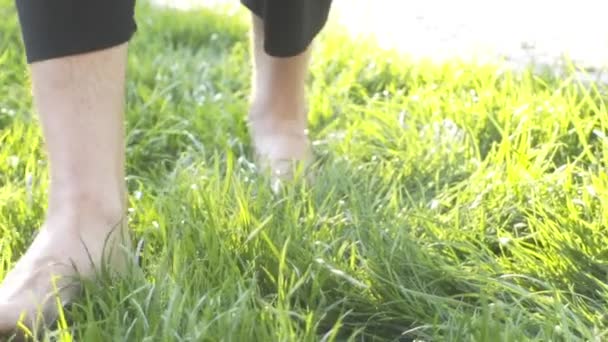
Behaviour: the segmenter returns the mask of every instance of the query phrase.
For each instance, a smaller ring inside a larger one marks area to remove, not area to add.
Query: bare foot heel
[[[262,122],[262,120],[250,120],[249,125],[255,152],[255,162],[260,171],[270,175],[274,191],[282,182],[293,180],[300,171],[305,172],[313,161],[313,156],[309,140],[304,128],[298,127],[303,125],[296,122]]]

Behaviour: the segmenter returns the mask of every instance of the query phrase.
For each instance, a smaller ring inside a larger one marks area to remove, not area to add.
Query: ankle
[[[255,131],[254,134],[274,134],[278,133],[292,135],[305,135],[307,127],[307,110],[306,106],[302,104],[289,106],[276,104],[272,105],[261,103],[253,103],[251,107],[248,118],[249,126]]]
[[[98,192],[96,193],[83,191],[75,192],[63,191],[59,193],[56,191],[49,196],[49,205],[47,213],[47,221],[55,221],[82,222],[85,228],[87,223],[93,222],[107,226],[110,230],[123,222],[126,209],[126,205],[123,194],[116,194],[112,196]]]
[[[278,94],[273,94],[271,98],[264,96],[254,96],[251,101],[250,106],[250,117],[255,118],[271,116],[275,117],[278,119],[301,119],[305,118],[308,110],[308,105],[304,96],[282,96]]]

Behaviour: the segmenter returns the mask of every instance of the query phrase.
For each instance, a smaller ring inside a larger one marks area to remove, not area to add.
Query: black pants
[[[137,29],[134,17],[135,0],[16,0],[27,57],[28,63],[108,48],[128,41]],[[332,0],[240,0],[244,5],[264,20],[265,35],[264,48],[269,55],[280,57],[294,56],[305,50],[326,23]]]

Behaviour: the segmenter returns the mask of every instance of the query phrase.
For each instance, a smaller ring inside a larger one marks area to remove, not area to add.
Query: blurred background
[[[456,58],[480,61],[504,60],[515,67],[533,66],[543,68],[548,66],[559,71],[565,58],[572,61],[586,73],[581,77],[590,77],[597,81],[608,82],[608,76],[602,71],[608,64],[608,29],[605,0],[559,0],[555,1],[535,0],[461,0],[457,1],[443,0],[335,0],[330,25],[339,25],[355,36],[372,36],[384,49],[396,49],[416,59],[421,58],[439,61]],[[219,11],[242,11],[237,0],[151,0],[155,5],[173,7],[186,10],[202,6],[214,8]]]

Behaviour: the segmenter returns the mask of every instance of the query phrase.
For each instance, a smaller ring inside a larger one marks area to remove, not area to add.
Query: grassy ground
[[[301,341],[381,340],[520,341],[524,340],[593,341],[608,340],[608,172],[608,110],[597,87],[584,88],[572,80],[511,73],[497,65],[475,66],[456,62],[440,65],[413,63],[397,55],[379,51],[367,43],[353,43],[335,31],[325,32],[315,51],[310,82],[312,136],[319,161],[315,185],[293,184],[276,196],[251,167],[250,145],[244,121],[250,77],[246,18],[242,13],[229,19],[206,12],[180,13],[143,9],[139,13],[140,32],[133,41],[129,62],[128,109],[128,182],[130,193],[129,221],[138,239],[145,238],[144,276],[102,286],[88,285],[84,301],[66,311],[70,329],[50,328],[51,339],[86,341]],[[40,133],[32,108],[27,73],[12,1],[0,0],[0,261],[0,279],[24,249],[43,218],[47,170]]]

